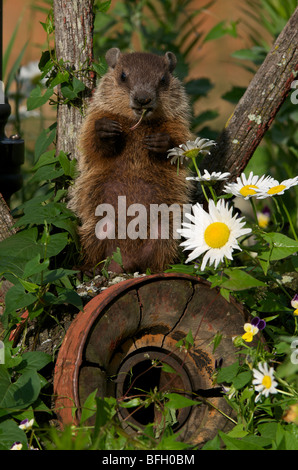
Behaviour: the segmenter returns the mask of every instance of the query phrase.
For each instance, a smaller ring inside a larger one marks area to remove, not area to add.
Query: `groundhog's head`
[[[128,112],[128,107],[133,115],[138,118],[146,111],[146,117],[150,118],[162,113],[166,112],[165,107],[169,107],[171,99],[173,84],[176,90],[181,86],[178,80],[173,77],[172,73],[175,68],[177,61],[175,55],[168,51],[164,56],[160,56],[150,53],[121,53],[118,48],[112,48],[106,52],[106,59],[109,66],[109,73],[113,75],[115,98],[118,90],[118,96],[121,96],[124,113]]]

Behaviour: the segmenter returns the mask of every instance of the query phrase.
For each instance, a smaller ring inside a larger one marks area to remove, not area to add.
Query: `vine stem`
[[[281,204],[285,213],[286,213],[287,218],[293,234],[296,241],[298,241],[298,238],[292,222],[290,215],[286,206],[282,198],[281,199]]]
[[[258,220],[257,213],[254,201],[253,202],[253,198],[250,198],[250,202],[253,212],[255,219],[256,224],[259,225]]]

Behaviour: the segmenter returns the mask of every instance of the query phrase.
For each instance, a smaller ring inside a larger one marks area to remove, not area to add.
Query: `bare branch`
[[[291,84],[297,74],[298,66],[298,54],[297,50],[298,38],[298,8],[297,8],[279,36],[249,85],[245,93],[239,102],[218,139],[217,145],[211,155],[205,158],[203,162],[205,168],[209,171],[230,171],[232,181],[243,171],[266,132],[272,123],[278,111],[285,100],[291,89]]]

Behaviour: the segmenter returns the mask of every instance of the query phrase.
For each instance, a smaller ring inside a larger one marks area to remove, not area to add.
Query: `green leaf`
[[[88,419],[96,413],[96,397],[98,390],[96,389],[91,393],[89,394],[82,407],[80,424],[82,424]]]
[[[133,398],[127,401],[120,401],[119,404],[121,407],[126,408],[131,408],[136,407],[142,404],[142,400],[140,398],[136,397],[137,398]]]
[[[241,389],[251,381],[252,377],[252,373],[250,371],[247,371],[239,373],[235,378],[234,378],[232,382],[234,386],[237,390]]]
[[[16,422],[12,420],[7,420],[0,423],[0,450],[9,450],[15,442],[21,442],[25,450],[27,447],[27,440],[25,432],[21,430]]]
[[[245,442],[242,438],[241,440],[236,438],[231,437],[227,435],[220,431],[219,430],[219,435],[220,437],[223,441],[226,446],[226,450],[261,450],[264,448],[263,447],[253,443]]]
[[[0,258],[7,256],[15,257],[19,259],[26,259],[28,260],[40,252],[40,248],[37,241],[37,228],[31,228],[24,231],[19,232],[0,242]]]
[[[225,21],[221,21],[212,28],[209,32],[204,39],[204,43],[211,40],[218,39],[223,36],[227,34],[233,36],[231,37],[236,37],[237,35],[236,26],[236,22],[231,22],[229,26],[226,26],[226,22]]]
[[[43,297],[43,301],[48,304],[54,305],[69,304],[73,305],[79,309],[79,310],[83,310],[83,305],[81,297],[77,294],[77,292],[72,289],[60,288],[60,290],[57,286],[57,291],[59,292],[58,296],[57,296],[50,292],[46,292]]]
[[[45,253],[45,246],[43,240],[37,240],[38,231],[36,227],[28,229],[19,232],[0,242],[0,260],[4,257],[10,257],[15,258],[18,262],[22,262],[22,260],[29,260],[38,255],[38,253],[43,260]],[[64,232],[51,235],[49,238],[46,249],[47,249],[47,258],[54,256],[61,252],[68,242],[68,234]]]
[[[77,97],[76,93],[72,90],[70,86],[66,85],[62,85],[64,86],[61,86],[61,92],[63,96],[69,100],[73,100]]]
[[[219,437],[217,434],[213,439],[208,441],[201,449],[202,450],[220,450],[221,446],[221,442]]]
[[[55,155],[55,149],[52,149],[42,154],[39,158],[37,162],[32,169],[32,171],[35,171],[41,167],[49,165],[55,163],[57,163],[57,158]]]
[[[259,253],[259,257],[264,260],[269,260],[274,261],[282,259],[287,257],[297,252],[298,250],[298,242],[290,238],[285,235],[278,233],[265,233],[262,235],[266,242],[270,244],[270,249],[267,251],[260,254]]]
[[[241,438],[247,435],[248,433],[244,428],[242,423],[240,423],[236,425],[235,426],[228,434],[228,436],[235,438]]]
[[[39,204],[33,205],[33,204],[26,207],[24,211],[24,215],[20,218],[16,224],[16,226],[22,226],[28,224],[43,225],[46,220],[48,224],[51,223],[61,216],[62,207],[60,203],[49,202],[49,203],[43,205]],[[46,171],[46,167],[42,169]]]
[[[113,252],[112,257],[115,262],[121,266],[122,266],[122,258],[121,253],[119,248],[118,246],[115,252]]]
[[[211,342],[210,344],[213,344],[213,355],[219,345],[222,339],[222,334],[219,332],[217,332],[214,336],[214,337]]]
[[[56,76],[51,82],[51,88],[53,88],[59,84],[66,82],[69,80],[69,74],[65,69],[64,71],[60,71]]]
[[[103,1],[99,3],[97,1],[96,7],[97,12],[106,13],[110,7],[111,3],[111,0],[106,0],[108,1]]]
[[[40,287],[36,284],[29,281],[24,280],[20,278],[18,278],[18,280],[22,286],[23,286],[26,291],[32,293],[36,292],[39,288]]]
[[[41,264],[40,259],[40,254],[38,254],[26,263],[23,275],[24,280],[25,279],[32,276],[33,275],[41,272],[48,269],[50,263],[49,259],[44,260]]]
[[[73,89],[76,95],[78,95],[82,90],[83,92],[85,88],[85,84],[80,80],[75,77],[73,77],[73,83],[72,81],[73,87]]]
[[[179,375],[179,373],[177,373],[177,371],[168,364],[164,362],[162,364],[162,371],[173,374]]]
[[[16,410],[21,410],[28,407],[30,405],[38,398],[40,391],[40,381],[39,376],[35,370],[29,370],[23,374],[13,383],[6,380],[4,384],[1,380],[0,383],[0,408],[3,408],[6,413],[9,413]]]
[[[265,285],[264,282],[258,280],[246,272],[240,269],[225,269],[224,274],[228,276],[230,280],[224,280],[224,277],[222,282],[221,287],[235,291],[248,289]]]
[[[42,167],[37,170],[34,175],[29,181],[30,185],[37,182],[42,183],[40,182],[52,181],[60,177],[64,174],[64,172],[62,168],[56,168],[56,164],[54,163],[55,164],[44,166]]]
[[[73,100],[77,98],[79,93],[83,91],[85,88],[85,84],[75,77],[74,77],[72,82],[71,84],[67,83],[68,84],[61,85],[61,92],[65,98],[69,100]]]
[[[50,355],[42,351],[31,351],[24,353],[22,356],[22,361],[16,368],[15,366],[15,371],[24,373],[28,371],[33,370],[38,371],[42,369],[48,364],[52,361],[52,359]]]
[[[53,88],[48,88],[42,95],[42,90],[39,86],[35,88],[34,88],[31,93],[27,100],[27,107],[28,111],[38,108],[47,103],[49,99],[50,99],[54,92]]]
[[[72,270],[62,269],[64,268],[60,268],[52,270],[51,270],[46,273],[44,277],[43,283],[45,284],[52,283],[55,281],[64,277],[75,273],[76,272]]]
[[[185,87],[188,94],[196,98],[200,97],[207,96],[208,93],[213,87],[214,86],[208,78],[200,78],[202,79],[197,79],[191,80],[185,83]]]
[[[237,104],[239,102],[243,95],[246,89],[247,88],[242,87],[234,86],[231,90],[225,93],[221,98],[233,104]]]
[[[61,233],[55,234],[50,236],[49,241],[47,247],[47,257],[51,258],[52,257],[57,255],[64,249],[68,242],[68,234],[64,232],[65,233]]]
[[[236,377],[239,370],[239,364],[240,363],[236,362],[231,365],[226,367],[222,367],[219,371],[217,375],[217,380],[216,378],[217,383],[222,383],[226,382],[227,383],[231,383],[235,378]]]
[[[50,144],[52,144],[55,138],[56,134],[56,127],[52,127],[54,128],[44,129],[42,130],[37,139],[35,145],[35,150],[34,154],[35,158],[35,163],[39,158],[48,148]]]
[[[65,153],[61,151],[58,156],[58,158],[65,175],[74,178],[76,174],[76,169],[77,163],[75,159],[70,160]]]
[[[169,400],[165,403],[165,407],[168,408],[180,409],[183,408],[200,404],[200,402],[196,400],[197,401],[188,398],[182,395],[175,393],[167,393],[165,397]]]
[[[5,299],[5,314],[12,313],[18,310],[30,305],[36,301],[36,296],[31,293],[27,293],[22,285],[15,285],[10,288],[6,294]]]

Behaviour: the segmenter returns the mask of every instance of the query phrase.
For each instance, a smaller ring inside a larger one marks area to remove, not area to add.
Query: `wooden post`
[[[95,85],[95,76],[91,73],[85,73],[82,71],[91,66],[93,59],[93,25],[94,21],[93,4],[93,0],[54,0],[55,36],[55,43],[57,60],[63,60],[64,64],[75,72],[80,70],[83,72],[76,76],[85,84],[86,88],[83,97],[83,101],[87,102]],[[82,122],[83,117],[81,110],[68,104],[59,104],[57,112],[57,141],[56,146],[58,154],[62,150],[72,158],[78,158],[77,145],[77,134]]]

